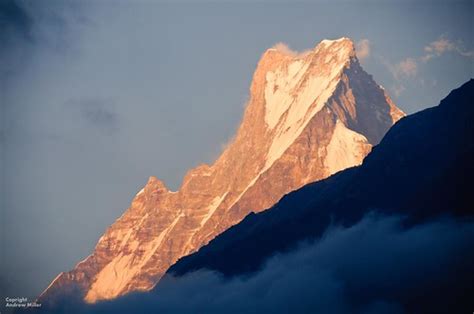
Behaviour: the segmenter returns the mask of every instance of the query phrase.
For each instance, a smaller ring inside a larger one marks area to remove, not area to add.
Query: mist
[[[244,276],[225,278],[218,273],[203,270],[177,278],[167,276],[152,292],[132,294],[109,302],[102,302],[92,306],[73,304],[62,304],[65,311],[95,313],[242,313],[414,313],[425,312],[436,313],[455,312],[473,304],[464,294],[473,286],[474,254],[471,249],[474,241],[474,223],[470,221],[459,221],[449,218],[444,218],[408,228],[403,227],[403,217],[368,214],[358,223],[348,228],[333,226],[328,229],[320,240],[302,243],[290,252],[273,256],[260,271]]]

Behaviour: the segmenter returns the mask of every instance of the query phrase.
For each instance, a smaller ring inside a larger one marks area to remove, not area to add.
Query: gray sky
[[[178,189],[185,171],[203,162],[212,162],[235,131],[242,116],[253,71],[262,53],[279,41],[297,50],[311,48],[324,38],[351,37],[359,46],[364,68],[386,88],[398,106],[409,114],[434,105],[451,90],[469,79],[474,74],[473,2],[439,1],[364,1],[296,3],[191,3],[170,4],[147,1],[123,2],[113,6],[111,2],[19,2],[2,0],[0,7],[0,84],[1,240],[1,287],[6,295],[32,296],[40,292],[59,272],[68,270],[90,253],[101,234],[126,209],[132,198],[151,174],[159,177],[172,189]]]

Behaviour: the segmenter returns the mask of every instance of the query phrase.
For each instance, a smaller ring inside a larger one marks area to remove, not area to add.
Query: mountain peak
[[[333,40],[324,39],[315,47],[315,51],[320,50],[331,53],[337,52],[338,55],[343,59],[356,58],[355,47],[353,41],[349,38],[345,37],[341,37],[341,38]]]
[[[71,271],[66,273],[50,287],[49,291],[64,291],[68,286],[79,289],[84,300],[88,302],[114,298],[132,291],[151,289],[169,267],[180,258],[197,250],[219,234],[242,220],[248,213],[262,211],[276,203],[282,196],[310,182],[317,181],[345,168],[360,164],[371,148],[397,119],[391,112],[397,109],[384,92],[360,66],[356,58],[352,41],[346,37],[335,40],[324,40],[313,49],[303,52],[294,52],[283,44],[278,44],[264,53],[254,73],[247,107],[236,135],[213,165],[202,165],[187,172],[182,185],[177,193],[170,192],[163,183],[155,177],[150,177],[144,189],[137,194],[128,210],[101,237],[92,256]],[[44,293],[43,300],[50,294]]]
[[[145,189],[147,191],[166,192],[170,191],[169,190],[164,183],[156,177],[154,176],[150,176],[146,184]]]
[[[320,44],[329,45],[336,44],[334,43],[341,44],[339,43],[349,44],[353,46],[353,42],[350,38],[346,37],[340,37],[342,38],[334,39],[325,39],[320,42]]]
[[[355,47],[353,42],[350,38],[346,37],[340,37],[342,38],[332,40],[328,39],[325,39],[318,43],[314,48],[301,51],[297,51],[292,49],[286,44],[282,42],[277,43],[272,47],[266,50],[261,59],[269,58],[272,59],[283,59],[287,58],[300,59],[316,53],[320,53],[325,51],[329,53],[332,53],[339,50],[341,55],[347,58],[352,57],[356,57],[355,52]]]

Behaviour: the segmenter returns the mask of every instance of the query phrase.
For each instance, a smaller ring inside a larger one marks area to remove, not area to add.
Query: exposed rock
[[[53,303],[56,298],[68,293],[77,293],[89,303],[114,298],[132,291],[150,290],[172,264],[182,257],[194,252],[231,226],[239,222],[250,212],[258,212],[270,207],[284,195],[310,182],[320,180],[348,167],[358,165],[391,126],[404,115],[393,103],[385,92],[361,67],[357,59],[352,41],[346,38],[331,41],[325,40],[305,54],[291,55],[276,49],[269,49],[263,55],[256,69],[250,89],[250,99],[236,137],[212,166],[202,165],[188,172],[178,192],[171,192],[156,177],[151,177],[143,189],[135,196],[130,207],[100,238],[93,253],[69,272],[61,273],[40,297],[43,303]]]

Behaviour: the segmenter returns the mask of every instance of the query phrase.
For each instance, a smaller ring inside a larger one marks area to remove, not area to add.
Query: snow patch
[[[208,211],[206,215],[200,223],[201,227],[205,225],[206,221],[207,222],[217,209],[225,198],[227,196],[228,192],[225,192],[222,196],[218,196],[214,198],[208,208]]]
[[[330,173],[335,173],[344,169],[361,164],[365,155],[363,149],[365,145],[369,145],[369,143],[365,136],[347,128],[341,121],[337,120],[333,134],[329,144],[327,147],[327,154],[324,163]]]
[[[269,71],[266,75],[265,98],[265,107],[266,111],[265,116],[265,120],[268,126],[272,129],[276,126],[281,117],[288,109],[294,101],[294,96],[292,95],[292,91],[300,81],[309,66],[309,64],[301,60],[297,60],[289,64],[287,68],[278,68],[275,72]]]
[[[124,255],[121,253],[110,262],[96,275],[94,283],[89,290],[85,298],[86,302],[92,303],[99,299],[110,299],[116,297],[150,259],[154,254],[168,233],[172,230],[179,220],[185,214],[180,214],[174,219],[170,225],[160,232],[159,236],[145,246],[144,250],[146,253],[140,258],[134,254]]]
[[[273,129],[278,121],[278,125],[275,129],[276,133],[266,157],[266,162],[264,170],[269,169],[272,165],[298,137],[315,114],[321,110],[334,91],[338,81],[336,78],[341,72],[344,64],[340,63],[330,68],[331,72],[327,76],[312,75],[307,78],[304,85],[298,87],[297,96],[293,96],[292,90],[282,90],[281,94],[277,91],[272,95],[268,95],[266,104],[269,127]],[[269,90],[274,86],[273,82],[270,80],[265,91],[266,97]],[[292,80],[287,86],[294,86],[296,85]]]
[[[103,268],[97,277],[96,281],[86,296],[85,300],[89,302],[94,302],[99,297],[105,299],[109,299],[115,297],[132,277],[135,273],[133,268],[130,267],[132,255],[124,255],[121,253]]]
[[[238,196],[234,201],[230,207],[229,205],[229,209],[233,207],[241,198],[247,191],[250,188],[255,184],[258,179],[267,169],[264,168],[264,169],[259,172],[246,187]]]
[[[325,39],[321,41],[321,44],[326,45],[332,45],[332,44],[348,40],[350,40],[349,38],[345,37],[341,37],[341,38],[334,40]]]
[[[265,121],[269,129],[274,132],[274,136],[266,156],[265,165],[240,194],[233,203],[231,207],[240,200],[247,190],[253,186],[260,176],[270,168],[284,153],[303,131],[312,118],[321,110],[334,92],[347,59],[350,52],[350,47],[342,46],[334,46],[333,48],[326,47],[331,50],[325,58],[326,71],[321,71],[317,73],[308,73],[310,62],[303,59],[297,59],[287,65],[283,65],[273,71],[267,72],[265,89],[264,93],[265,99]],[[324,40],[320,43],[324,46],[328,46],[348,39],[344,37],[337,40]],[[335,64],[327,64],[333,60]]]

